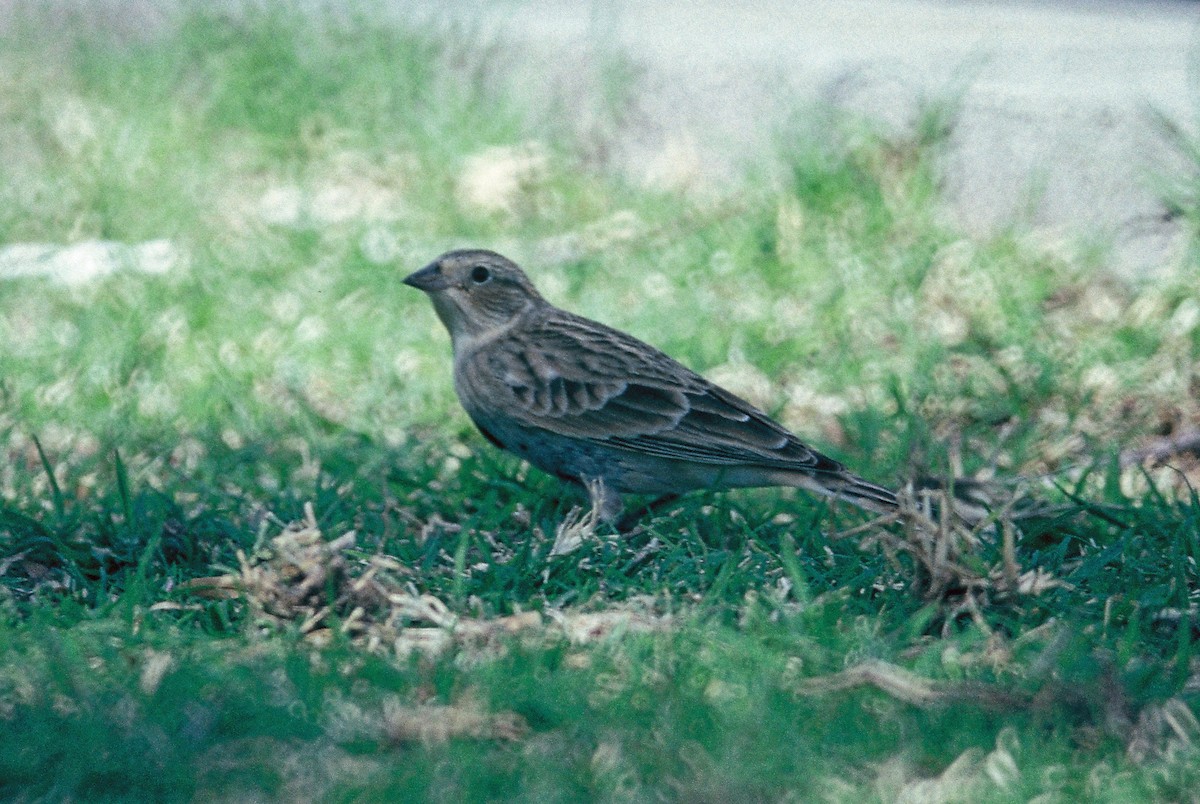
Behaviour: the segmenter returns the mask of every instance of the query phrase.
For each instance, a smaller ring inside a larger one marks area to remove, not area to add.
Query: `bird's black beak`
[[[409,275],[402,281],[406,284],[426,292],[434,292],[445,289],[450,286],[450,282],[442,271],[438,263],[431,264]]]

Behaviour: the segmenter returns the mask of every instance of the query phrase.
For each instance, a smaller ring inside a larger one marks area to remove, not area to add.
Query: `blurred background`
[[[1154,271],[1177,254],[1179,233],[1154,190],[1154,175],[1180,169],[1179,157],[1160,128],[1162,116],[1182,124],[1194,122],[1195,44],[1200,11],[1190,2],[881,2],[650,3],[460,3],[447,7],[452,18],[517,41],[533,87],[586,94],[586,64],[620,52],[636,63],[638,103],[619,139],[628,168],[648,181],[721,184],[765,153],[801,102],[828,105],[868,117],[898,134],[908,129],[931,100],[957,104],[954,125],[944,146],[942,176],[946,207],[964,225],[982,233],[1015,224],[1066,231],[1112,245],[1111,268],[1127,277]],[[430,13],[440,5],[416,4]]]

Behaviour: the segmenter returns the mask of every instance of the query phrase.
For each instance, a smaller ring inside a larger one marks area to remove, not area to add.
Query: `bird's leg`
[[[585,480],[585,486],[588,491],[593,509],[598,511],[601,521],[612,524],[617,520],[624,508],[619,493],[607,486],[602,478]]]

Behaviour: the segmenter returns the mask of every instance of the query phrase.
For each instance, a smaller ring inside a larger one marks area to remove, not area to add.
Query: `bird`
[[[898,511],[897,493],[859,477],[839,462],[813,449],[761,410],[632,335],[559,308],[542,297],[522,269],[510,259],[487,249],[450,250],[402,281],[426,293],[452,341],[454,386],[462,406],[482,435],[496,447],[513,452],[547,473],[584,485],[602,522],[615,523],[623,510],[622,494],[674,496],[693,490],[780,486],[800,488],[851,503],[870,512],[887,515]]]

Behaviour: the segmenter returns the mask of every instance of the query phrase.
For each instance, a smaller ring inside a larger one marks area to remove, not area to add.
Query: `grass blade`
[[[51,464],[36,434],[32,439],[37,450],[43,468],[50,484],[55,512],[60,521],[65,515],[65,501],[60,487],[57,481]]]

